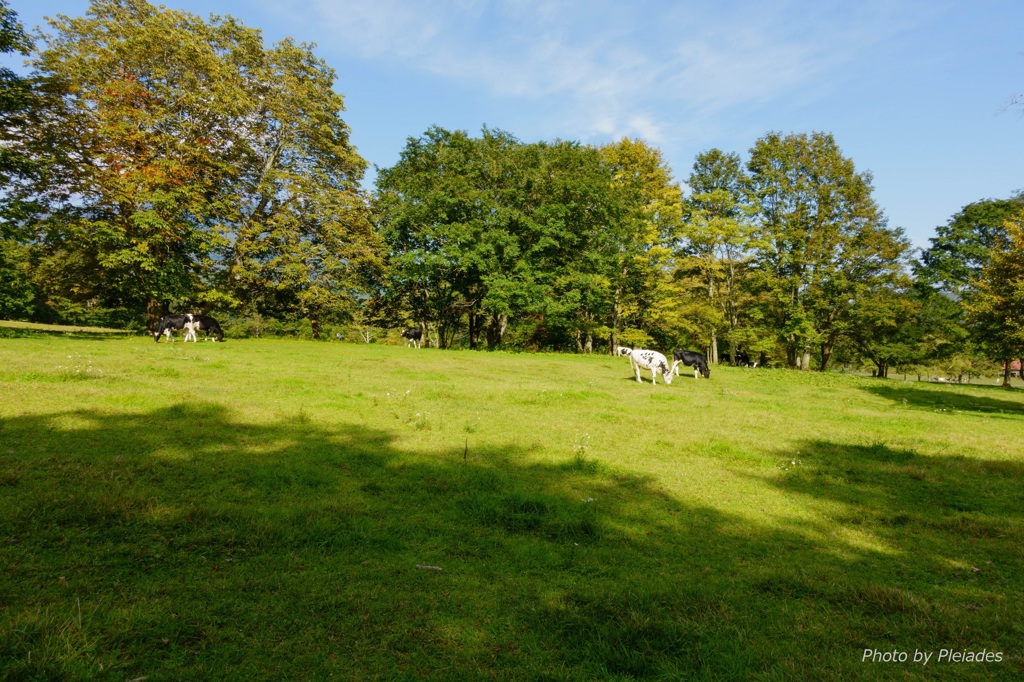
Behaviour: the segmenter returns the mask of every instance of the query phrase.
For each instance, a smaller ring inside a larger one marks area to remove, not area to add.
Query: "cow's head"
[[[618,346],[616,351],[617,355],[622,356],[627,356],[631,354],[632,349],[627,347]]]
[[[671,368],[663,364],[660,369],[666,384],[671,384],[673,379],[675,375],[675,371],[680,361],[674,361]]]

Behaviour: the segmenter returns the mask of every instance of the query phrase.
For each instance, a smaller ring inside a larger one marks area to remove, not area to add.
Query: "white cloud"
[[[546,109],[557,112],[560,122],[571,120],[582,137],[640,136],[656,143],[679,135],[683,117],[691,127],[731,107],[756,105],[783,97],[848,62],[901,29],[903,24],[888,2],[861,2],[853,10],[845,3],[744,3],[729,10],[703,8],[699,3],[623,3],[601,0],[559,3],[552,0],[449,0],[443,3],[420,0],[315,0],[306,10],[318,16],[324,36],[317,41],[359,58],[393,63],[488,92],[494,97],[558,101]],[[899,10],[907,18],[918,10],[904,4]]]

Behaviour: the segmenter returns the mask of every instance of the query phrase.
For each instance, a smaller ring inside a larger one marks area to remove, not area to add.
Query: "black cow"
[[[710,373],[705,356],[700,352],[677,349],[673,350],[673,360],[677,362],[674,369],[678,376],[678,364],[682,364],[688,366],[693,366],[695,379],[702,375],[706,378],[710,378]]]
[[[211,334],[215,337],[215,341],[223,342],[224,336],[223,332],[219,324],[214,318],[204,315],[193,315],[191,336],[193,341],[197,341],[195,330],[200,330],[205,332],[208,340]],[[185,336],[187,341],[188,335]]]
[[[736,352],[736,365],[744,367],[757,367],[757,362],[751,360],[749,354],[741,350]]]
[[[189,314],[165,315],[160,321],[156,332],[154,332],[154,341],[159,342],[160,335],[166,335],[168,341],[173,342],[173,338],[172,333],[179,330],[186,329],[186,341],[191,330],[185,328],[192,323],[193,316]]]
[[[418,328],[410,328],[402,331],[401,336],[406,339],[406,345],[407,347],[411,341],[416,348],[420,348],[420,342],[422,338],[422,329]]]

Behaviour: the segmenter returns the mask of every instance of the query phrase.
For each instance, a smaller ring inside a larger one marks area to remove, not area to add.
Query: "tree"
[[[496,186],[487,191],[479,141],[471,139],[464,131],[453,132],[434,126],[418,138],[409,138],[397,165],[378,171],[375,207],[380,232],[389,251],[389,275],[385,297],[393,311],[406,313],[416,324],[436,326],[441,347],[448,347],[453,342],[464,315],[469,314],[471,347],[477,348],[483,291],[483,261],[481,237],[489,231],[486,225],[502,212],[496,202],[502,193]],[[473,258],[464,258],[471,251],[478,251]]]
[[[850,312],[851,320],[847,336],[862,356],[874,363],[877,377],[887,378],[891,368],[917,366],[924,358],[924,346],[923,339],[925,332],[921,317],[922,304],[914,298],[912,291],[882,287],[866,294],[854,302]]]
[[[0,193],[9,196],[12,180],[32,173],[31,157],[23,149],[19,133],[25,129],[33,101],[30,83],[7,68],[0,68]],[[0,222],[0,319],[24,319],[31,316],[35,294],[29,271],[30,253],[22,235],[12,228],[17,209],[4,200],[3,212],[6,219]],[[5,0],[0,0],[0,53],[8,54],[12,53],[29,54],[32,44],[17,18],[17,14],[9,8]]]
[[[228,174],[230,155],[224,151],[237,148],[230,123],[243,115],[244,92],[231,68],[258,44],[258,34],[242,29],[230,19],[211,26],[189,14],[156,8],[141,0],[94,0],[84,18],[59,17],[51,22],[56,32],[34,63],[41,82],[55,94],[45,100],[46,112],[39,134],[58,141],[41,181],[30,189],[48,209],[38,217],[46,253],[40,271],[48,273],[49,292],[80,301],[98,300],[109,306],[147,308],[151,319],[159,315],[169,300],[189,300],[200,286],[201,263],[212,247],[212,234],[206,225],[210,202],[216,199]]]
[[[1005,239],[1004,223],[1024,209],[1024,190],[1009,199],[1003,200],[987,199],[969,204],[959,211],[943,226],[936,228],[936,236],[930,239],[931,246],[922,253],[920,261],[915,264],[916,279],[930,286],[949,292],[959,299],[970,294],[971,282],[977,279],[988,262],[992,249]]]
[[[571,338],[580,350],[589,350],[596,335],[603,335],[612,296],[610,258],[619,241],[613,227],[620,225],[611,175],[596,149],[569,142],[523,144],[503,132],[484,129],[480,139],[432,126],[422,137],[409,139],[396,166],[379,171],[375,206],[381,233],[388,246],[390,274],[384,296],[391,309],[422,324],[436,325],[442,346],[451,345],[466,321],[470,348],[476,348],[484,332],[490,349],[499,346],[510,323],[527,317],[544,320],[544,335],[558,335],[558,345]]]
[[[601,157],[612,176],[614,195],[607,199],[621,205],[621,215],[607,226],[607,234],[612,240],[608,254],[608,273],[612,294],[610,316],[607,322],[609,330],[609,353],[614,353],[625,326],[638,330],[648,326],[650,320],[646,319],[653,307],[661,302],[653,297],[671,254],[669,244],[678,231],[682,215],[681,192],[659,150],[639,140],[624,138],[618,142],[600,147]]]
[[[831,135],[819,133],[783,136],[773,132],[755,143],[748,166],[747,193],[756,215],[752,244],[755,254],[754,286],[769,300],[767,314],[785,346],[788,366],[809,370],[812,348],[819,351],[818,368],[826,370],[836,345],[849,327],[851,305],[873,285],[900,276],[910,245],[899,229],[888,228],[883,214],[872,198],[871,175],[857,172],[852,161],[844,157]]]
[[[53,297],[147,311],[151,321],[174,303],[309,317],[316,334],[322,317],[347,315],[361,279],[379,263],[376,238],[359,185],[366,164],[350,145],[342,97],[333,91],[334,72],[307,47],[288,39],[268,50],[258,32],[229,17],[213,17],[207,22],[187,13],[155,7],[142,0],[93,0],[85,18],[59,17],[51,22],[55,32],[35,61],[43,112],[32,132],[45,173],[21,192],[41,204],[33,223],[43,254],[38,267]]]
[[[702,336],[708,339],[709,362],[716,364],[719,360],[719,336],[723,333],[728,341],[730,357],[735,361],[737,346],[736,331],[740,323],[743,279],[746,273],[751,225],[746,218],[742,192],[744,179],[739,156],[713,149],[697,155],[688,183],[692,192],[685,204],[686,211],[678,249],[679,267],[676,278],[708,308],[701,317],[707,321]]]
[[[371,281],[378,277],[383,262],[382,243],[371,221],[369,199],[359,188],[366,164],[351,145],[349,128],[340,115],[344,110],[343,98],[333,91],[335,73],[306,46],[287,39],[270,49],[257,51],[239,71],[249,107],[235,126],[240,139],[228,183],[212,207],[208,221],[218,238],[215,262],[225,263],[221,290],[248,311],[272,315],[296,315],[310,320],[314,338],[319,338],[322,321],[351,319]]]
[[[31,83],[8,68],[2,67],[0,71],[0,143],[0,186],[6,187],[13,176],[29,172],[30,158],[24,151],[19,134],[25,127],[33,99]],[[29,55],[33,44],[18,19],[16,12],[10,9],[6,0],[0,0],[0,53]]]
[[[979,277],[969,282],[974,292],[966,301],[968,320],[976,336],[992,358],[1003,361],[1003,386],[1010,387],[1010,364],[1012,359],[1024,357],[1024,211],[1003,223],[1004,239],[996,242],[987,254],[987,263],[982,269]]]

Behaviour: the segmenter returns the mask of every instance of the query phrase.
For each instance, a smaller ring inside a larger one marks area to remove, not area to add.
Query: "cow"
[[[208,340],[218,341],[223,342],[224,336],[223,332],[219,324],[214,318],[204,315],[192,315],[192,322],[186,325],[188,329],[185,340],[187,341],[191,335],[193,342],[197,341],[196,330],[204,331]],[[212,334],[215,338],[211,339]]]
[[[674,365],[673,365],[676,375],[678,375],[678,366],[681,364],[694,367],[694,376],[697,380],[701,374],[706,378],[710,378],[710,373],[705,356],[698,352],[679,349],[675,349],[673,352]]]
[[[168,341],[173,342],[172,332],[185,329],[186,333],[186,341],[192,332],[191,325],[194,317],[190,314],[165,315],[160,321],[156,332],[154,332],[154,340],[158,343],[161,335],[165,335]]]
[[[409,328],[401,331],[401,336],[406,339],[406,347],[411,343],[417,348],[420,348],[420,342],[422,338],[422,329],[418,328]]]
[[[676,368],[675,363],[670,368],[667,358],[659,352],[645,349],[629,350],[628,354],[637,382],[642,383],[640,368],[651,370],[652,376],[652,383],[656,384],[656,375],[661,374],[667,384],[671,384],[673,377],[673,372]],[[620,355],[623,348],[619,347]]]

